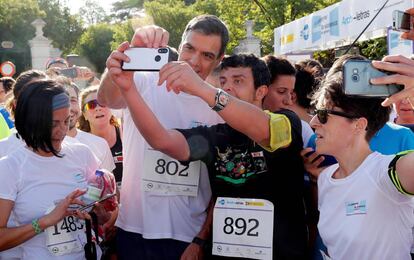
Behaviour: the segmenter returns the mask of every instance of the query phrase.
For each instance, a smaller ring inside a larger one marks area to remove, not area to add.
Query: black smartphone
[[[168,63],[169,59],[169,48],[128,48],[124,53],[130,58],[130,62],[123,62],[122,66],[122,70],[131,71],[159,71],[164,65]]]
[[[383,77],[392,74],[378,70],[372,66],[372,62],[369,60],[347,60],[343,65],[343,79],[344,91],[346,95],[369,97],[385,98],[389,96],[402,90],[404,86],[392,84],[388,85],[374,85],[370,83],[371,78]]]
[[[112,193],[114,194],[110,194],[105,196],[98,200],[86,205],[81,207],[81,208],[78,209],[81,211],[83,211],[92,207],[97,203],[100,203],[117,195],[115,194],[117,193]]]
[[[62,69],[60,70],[60,74],[61,74],[69,78],[76,78],[78,76],[77,69],[74,67],[69,67],[71,68]]]
[[[393,28],[394,30],[403,31],[407,32],[413,29],[413,17],[408,13],[402,11],[396,10],[394,10],[393,13]]]

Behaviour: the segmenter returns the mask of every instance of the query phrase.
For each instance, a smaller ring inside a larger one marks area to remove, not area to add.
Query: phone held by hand
[[[60,74],[69,78],[77,78],[78,76],[77,70],[76,67],[72,67],[68,68],[59,70]]]
[[[125,50],[125,54],[130,58],[130,62],[122,62],[122,70],[129,71],[159,71],[164,65],[168,63],[169,59],[169,48],[132,48]]]
[[[372,62],[369,60],[349,60],[344,63],[343,68],[343,79],[344,91],[346,95],[350,95],[357,96],[366,97],[385,98],[393,94],[398,92],[403,89],[403,86],[399,85],[392,84],[388,85],[374,85],[370,83],[371,78],[383,77],[391,74],[378,70],[372,66]]]
[[[393,13],[393,28],[394,30],[407,32],[413,29],[413,24],[414,20],[412,16],[408,13],[402,11],[396,10],[394,10]]]
[[[104,201],[113,197],[116,196],[116,193],[112,193],[114,194],[110,194],[105,196],[98,200],[86,205],[81,207],[81,208],[78,209],[81,211],[83,211],[88,209],[92,207],[97,203],[99,203],[104,202]]]

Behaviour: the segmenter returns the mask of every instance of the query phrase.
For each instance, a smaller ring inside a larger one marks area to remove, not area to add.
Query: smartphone
[[[117,195],[115,194],[117,193],[112,193],[114,194],[110,194],[105,196],[98,200],[86,205],[81,207],[81,208],[78,209],[81,211],[83,211],[92,207],[96,204],[94,203],[100,203]]]
[[[77,69],[75,67],[71,67],[71,68],[62,69],[60,70],[60,74],[69,78],[76,78],[78,76]]]
[[[169,59],[169,48],[132,48],[125,50],[125,54],[130,58],[130,62],[123,62],[122,69],[128,71],[160,71],[161,67],[168,63]]]
[[[370,83],[371,78],[383,77],[392,74],[378,70],[372,66],[371,60],[349,60],[344,63],[343,68],[343,79],[344,91],[346,95],[350,95],[368,97],[372,97],[385,98],[393,94],[398,92],[404,88],[400,85],[389,84],[391,85],[374,85]]]
[[[408,13],[402,11],[396,10],[394,10],[393,13],[393,29],[395,30],[402,31],[406,32],[411,30],[412,28],[413,30],[413,20],[412,16]]]

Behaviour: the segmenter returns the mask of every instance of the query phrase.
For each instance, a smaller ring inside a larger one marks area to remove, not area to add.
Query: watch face
[[[220,93],[218,100],[221,105],[226,105],[228,102],[229,98],[227,94],[228,93],[221,92],[223,93]]]

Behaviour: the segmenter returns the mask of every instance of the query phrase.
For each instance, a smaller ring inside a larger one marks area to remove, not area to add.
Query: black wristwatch
[[[207,244],[207,241],[198,237],[194,237],[192,241],[192,243],[196,244],[203,248],[205,248]]]
[[[214,111],[218,112],[225,108],[229,100],[229,94],[224,91],[221,89],[217,89],[217,92],[215,96],[215,105],[212,107],[211,107]]]

